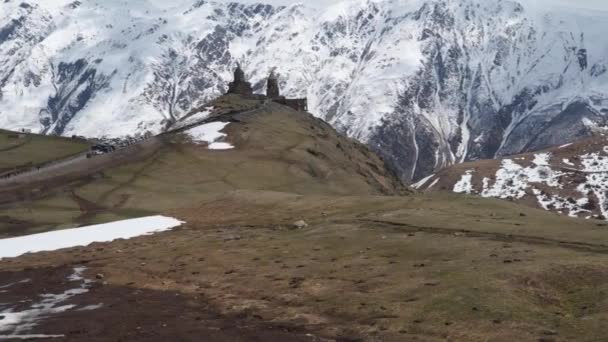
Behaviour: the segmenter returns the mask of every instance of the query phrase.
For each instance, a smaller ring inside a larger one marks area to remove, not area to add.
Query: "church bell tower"
[[[273,99],[279,98],[280,96],[280,91],[279,87],[278,78],[273,70],[269,76],[267,80],[267,97]]]

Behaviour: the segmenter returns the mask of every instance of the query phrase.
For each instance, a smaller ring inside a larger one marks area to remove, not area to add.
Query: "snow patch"
[[[12,308],[21,306],[23,302],[17,302],[7,309],[0,310],[0,340],[11,339],[56,338],[63,337],[63,335],[41,335],[24,334],[32,329],[42,320],[50,316],[73,309],[76,305],[61,305],[73,297],[88,293],[92,281],[81,277],[86,267],[78,267],[73,269],[73,273],[66,279],[71,282],[80,282],[80,286],[76,288],[70,289],[58,294],[40,294],[40,301],[34,303],[27,309],[16,311]]]
[[[549,166],[550,154],[536,154],[533,163],[536,166],[524,167],[516,163],[510,159],[503,160],[501,167],[497,172],[494,184],[490,185],[490,179],[484,179],[484,187],[481,194],[484,197],[520,199],[526,195],[526,189],[528,189],[531,183],[538,183],[547,185],[553,187],[560,187],[559,178],[564,174],[554,170]]]
[[[599,205],[599,209],[604,217],[608,219],[608,157],[602,156],[598,153],[592,153],[581,156],[581,163],[583,167],[583,172],[587,173],[586,178],[586,182],[579,185],[577,189],[580,192],[589,196],[593,195],[597,198]]]
[[[533,193],[536,197],[540,206],[544,209],[548,211],[556,211],[563,214],[566,213],[571,217],[579,217],[580,214],[591,213],[591,211],[582,208],[589,204],[589,200],[586,198],[582,198],[577,200],[570,198],[565,199],[557,195],[550,195],[543,192],[537,189],[533,189]]]
[[[550,165],[550,161],[551,155],[548,153],[543,153],[541,154],[536,154],[534,159],[533,162],[535,165],[540,166],[546,166]]]
[[[110,242],[117,239],[129,239],[135,237],[169,230],[181,225],[183,222],[173,218],[161,216],[146,217],[120,221],[104,224],[72,229],[61,230],[13,238],[4,239],[0,240],[0,259],[17,257],[24,254],[46,251],[53,251],[61,249],[88,245],[95,242]],[[76,272],[74,277],[80,276]]]
[[[84,279],[83,274],[86,270],[86,267],[82,267],[75,267],[73,270],[73,272],[67,279],[72,282],[85,280]]]
[[[541,207],[546,210],[566,214],[572,217],[593,217],[593,210],[597,209],[603,218],[608,218],[608,157],[599,152],[585,154],[578,157],[581,165],[580,169],[575,169],[575,164],[568,159],[562,159],[563,163],[572,167],[565,172],[554,170],[550,164],[551,158],[551,153],[541,153],[535,155],[531,166],[525,167],[514,161],[522,158],[504,159],[496,173],[493,180],[487,177],[483,177],[480,195],[487,198],[516,199],[521,199],[527,196],[533,196]],[[454,192],[463,193],[473,193],[477,191],[471,187],[473,173],[470,169],[454,187]],[[574,175],[584,175],[584,179],[575,188],[576,192],[581,193],[580,197],[567,193],[561,196],[560,191],[565,189],[566,185],[572,185],[566,182]],[[593,196],[597,200],[592,200]]]
[[[0,340],[21,340],[42,339],[54,339],[63,338],[66,336],[64,335],[57,335],[35,334],[27,334],[25,335],[0,335]]]
[[[474,171],[475,170],[467,170],[465,174],[464,174],[459,182],[455,184],[454,189],[453,191],[457,193],[465,193],[470,194],[473,192],[472,179]]]
[[[435,174],[431,174],[431,175],[427,177],[412,185],[413,188],[418,189],[419,189],[424,185],[432,178],[436,175]]]
[[[591,154],[586,154],[580,157],[582,159],[581,163],[583,167],[583,171],[588,172],[608,172],[608,157],[602,156],[598,153],[589,153]]]
[[[8,289],[9,288],[15,285],[27,283],[31,282],[31,279],[26,279],[16,282],[0,286],[0,290]]]
[[[432,188],[439,182],[440,178],[438,178],[434,180],[433,183],[432,183],[427,187],[427,191],[428,190]]]
[[[232,149],[235,147],[228,143],[219,141],[227,136],[227,134],[220,132],[227,127],[230,123],[226,122],[214,122],[202,125],[190,129],[185,132],[191,137],[194,142],[200,143],[204,143],[208,144],[208,148],[212,150],[221,150]]]
[[[206,119],[210,116],[214,109],[214,107],[208,107],[206,108],[205,108],[199,112],[193,115],[183,119],[177,122],[172,128],[170,129],[175,130],[187,127],[195,124],[201,122]]]
[[[100,304],[90,305],[83,307],[77,310],[78,311],[89,311],[96,310],[104,306],[103,305],[101,302]]]

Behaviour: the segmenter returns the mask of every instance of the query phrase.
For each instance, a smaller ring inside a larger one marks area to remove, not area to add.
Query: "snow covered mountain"
[[[44,0],[7,0],[0,3],[0,127],[8,129],[26,128],[50,134],[100,136],[118,136],[159,130],[225,91],[237,60],[242,63],[256,90],[262,91],[265,77],[274,66],[279,72],[284,93],[295,97],[308,96],[311,111],[348,135],[369,144],[398,170],[403,180],[421,179],[439,168],[460,162],[536,150],[593,135],[608,124],[608,42],[603,36],[608,26],[608,13],[538,9],[503,0],[349,0],[320,11],[301,5],[281,7],[195,0],[162,1],[158,0]]]

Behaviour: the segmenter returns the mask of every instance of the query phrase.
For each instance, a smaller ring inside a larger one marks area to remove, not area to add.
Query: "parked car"
[[[113,145],[105,144],[96,144],[91,147],[91,153],[93,153],[95,155],[101,154],[110,153],[116,150],[116,149]]]

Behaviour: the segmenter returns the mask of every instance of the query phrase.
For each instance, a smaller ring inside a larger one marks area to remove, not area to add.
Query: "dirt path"
[[[461,230],[445,228],[421,226],[399,222],[372,220],[361,220],[362,222],[369,223],[386,227],[391,227],[408,232],[423,232],[431,234],[452,235],[478,239],[480,238],[504,242],[515,242],[533,245],[539,245],[571,249],[582,252],[604,254],[608,254],[608,245],[573,242],[556,240],[547,238],[521,235],[495,233],[469,230]]]
[[[93,158],[88,158],[84,155],[73,157],[68,160],[44,168],[39,171],[30,172],[25,174],[6,179],[0,180],[0,198],[4,199],[8,202],[16,200],[15,195],[11,196],[10,194],[20,193],[38,187],[56,186],[58,184],[65,184],[71,182],[97,174],[105,169],[118,166],[122,164],[148,158],[148,157],[156,152],[163,144],[161,138],[152,138],[141,143],[132,145],[127,148],[108,154],[101,155]]]
[[[80,154],[80,155],[68,157],[68,158],[56,161],[47,166],[39,167],[35,167],[30,170],[16,175],[8,178],[4,178],[0,179],[0,186],[17,182],[24,182],[29,179],[33,179],[43,177],[48,174],[50,174],[54,170],[59,170],[70,166],[76,164],[81,163],[87,159],[85,154]]]

